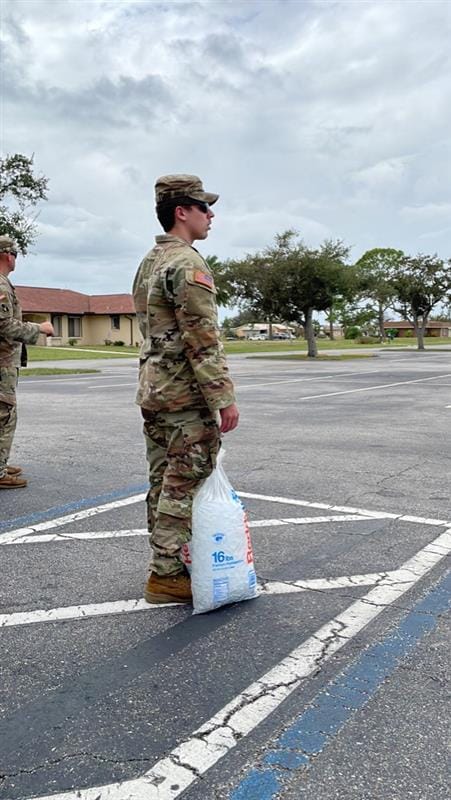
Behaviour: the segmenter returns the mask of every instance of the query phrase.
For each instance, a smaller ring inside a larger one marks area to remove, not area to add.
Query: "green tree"
[[[348,299],[349,296],[338,296],[334,298],[332,308],[327,311],[326,318],[330,325],[336,322],[343,328],[345,338],[348,338],[348,332],[350,328],[358,328],[360,332],[369,334],[373,333],[376,322],[376,317],[374,307],[370,304],[361,305],[357,300]],[[358,284],[355,282],[353,291],[358,292]]]
[[[248,255],[242,261],[228,263],[235,298],[245,307],[263,316],[271,323],[277,321],[292,322],[303,327],[308,345],[308,356],[317,357],[317,347],[314,333],[313,312],[330,308],[336,295],[347,291],[347,267],[344,263],[349,251],[342,242],[325,241],[318,250],[310,249],[301,241],[296,241],[296,232],[290,230],[275,236],[275,244],[254,255]]]
[[[410,321],[413,325],[418,344],[418,350],[424,350],[424,337],[426,326],[432,310],[438,304],[451,302],[451,259],[444,261],[436,255],[429,255],[419,254],[415,257],[405,256],[392,270],[391,277],[394,287],[396,300],[392,303],[392,308],[405,320]]]
[[[404,257],[403,251],[390,248],[375,248],[366,252],[356,263],[357,273],[357,278],[359,282],[362,296],[372,301],[376,307],[377,322],[380,340],[385,342],[384,319],[385,312],[392,306],[395,295],[395,290],[391,278],[393,271],[399,267]]]
[[[208,255],[205,260],[214,276],[216,290],[217,294],[216,297],[218,305],[227,306],[230,302],[232,300],[233,292],[228,273],[225,263],[220,261],[216,255]]]
[[[255,321],[259,321],[263,319],[269,323],[269,338],[272,338],[272,323],[278,320],[279,307],[275,297],[276,281],[277,283],[276,269],[270,247],[264,251],[249,255],[240,260],[229,260],[226,264],[226,270],[232,298],[241,308],[238,325],[243,324],[251,324]]]
[[[47,200],[47,193],[48,179],[43,176],[37,176],[33,171],[33,159],[21,154],[13,154],[0,159],[0,234],[6,234],[12,236],[16,241],[20,252],[25,255],[37,237],[37,227],[35,223],[37,214],[30,215],[30,211],[42,200]]]

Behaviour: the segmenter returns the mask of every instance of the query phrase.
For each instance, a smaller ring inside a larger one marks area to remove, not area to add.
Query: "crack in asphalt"
[[[149,758],[139,758],[133,757],[125,759],[117,759],[83,751],[72,753],[53,759],[48,759],[45,763],[37,765],[28,769],[21,769],[15,772],[7,773],[0,775],[0,781],[3,782],[9,779],[28,774],[31,775],[39,771],[52,766],[58,765],[70,759],[84,757],[90,758],[104,763],[120,765],[124,765],[134,763],[148,763],[152,760]]]
[[[175,766],[177,766],[185,769],[191,773],[197,778],[202,778],[202,774],[197,768],[190,764],[183,761],[180,756],[175,753],[171,753],[169,756],[169,760],[173,762]]]

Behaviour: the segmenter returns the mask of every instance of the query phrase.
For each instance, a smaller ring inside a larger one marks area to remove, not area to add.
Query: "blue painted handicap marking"
[[[286,769],[294,769],[309,763],[308,762],[308,757],[301,753],[297,753],[293,751],[281,749],[277,751],[271,751],[264,757],[264,763],[282,767]]]
[[[270,770],[260,771],[256,769],[251,771],[245,779],[240,784],[230,797],[234,800],[271,800],[279,790],[283,772],[276,770]]]
[[[301,770],[309,768],[312,756],[317,756],[328,745],[328,740],[342,728],[354,712],[366,705],[386,678],[394,671],[400,662],[424,636],[436,626],[438,618],[451,606],[451,573],[436,586],[404,617],[394,631],[382,641],[370,647],[352,664],[318,693],[312,704],[274,743],[273,747],[265,753],[258,766],[251,769],[229,796],[230,800],[274,800],[281,795],[283,788],[294,776],[294,771],[299,776]]]

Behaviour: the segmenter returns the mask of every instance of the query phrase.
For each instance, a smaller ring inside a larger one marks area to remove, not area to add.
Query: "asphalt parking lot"
[[[2,683],[0,689],[0,797],[9,800],[53,797],[68,800],[265,800],[309,798],[320,800],[449,800],[446,748],[449,637],[446,618],[450,585],[446,570],[451,544],[451,352],[391,352],[371,359],[316,363],[230,358],[241,411],[240,429],[225,437],[226,472],[248,508],[261,593],[257,599],[194,618],[187,607],[149,608],[141,599],[147,556],[144,500],[146,469],[139,411],[134,405],[136,363],[100,362],[101,374],[23,379],[19,393],[19,422],[13,461],[25,467],[29,488],[0,495]]]

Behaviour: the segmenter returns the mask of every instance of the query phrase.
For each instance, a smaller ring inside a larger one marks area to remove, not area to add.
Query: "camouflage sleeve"
[[[145,262],[145,258],[141,263],[134,279],[132,292],[139,328],[144,344],[148,334],[147,327],[147,287],[145,281]]]
[[[16,341],[33,344],[37,341],[40,331],[40,326],[36,323],[23,322],[14,318],[12,299],[7,291],[0,290],[0,337],[12,341]]]
[[[187,356],[201,391],[210,410],[215,411],[226,407],[235,402],[234,388],[229,373],[217,323],[216,292],[213,277],[201,260],[199,267],[183,264],[176,265],[168,270],[166,286],[173,296],[175,304],[175,315]]]

